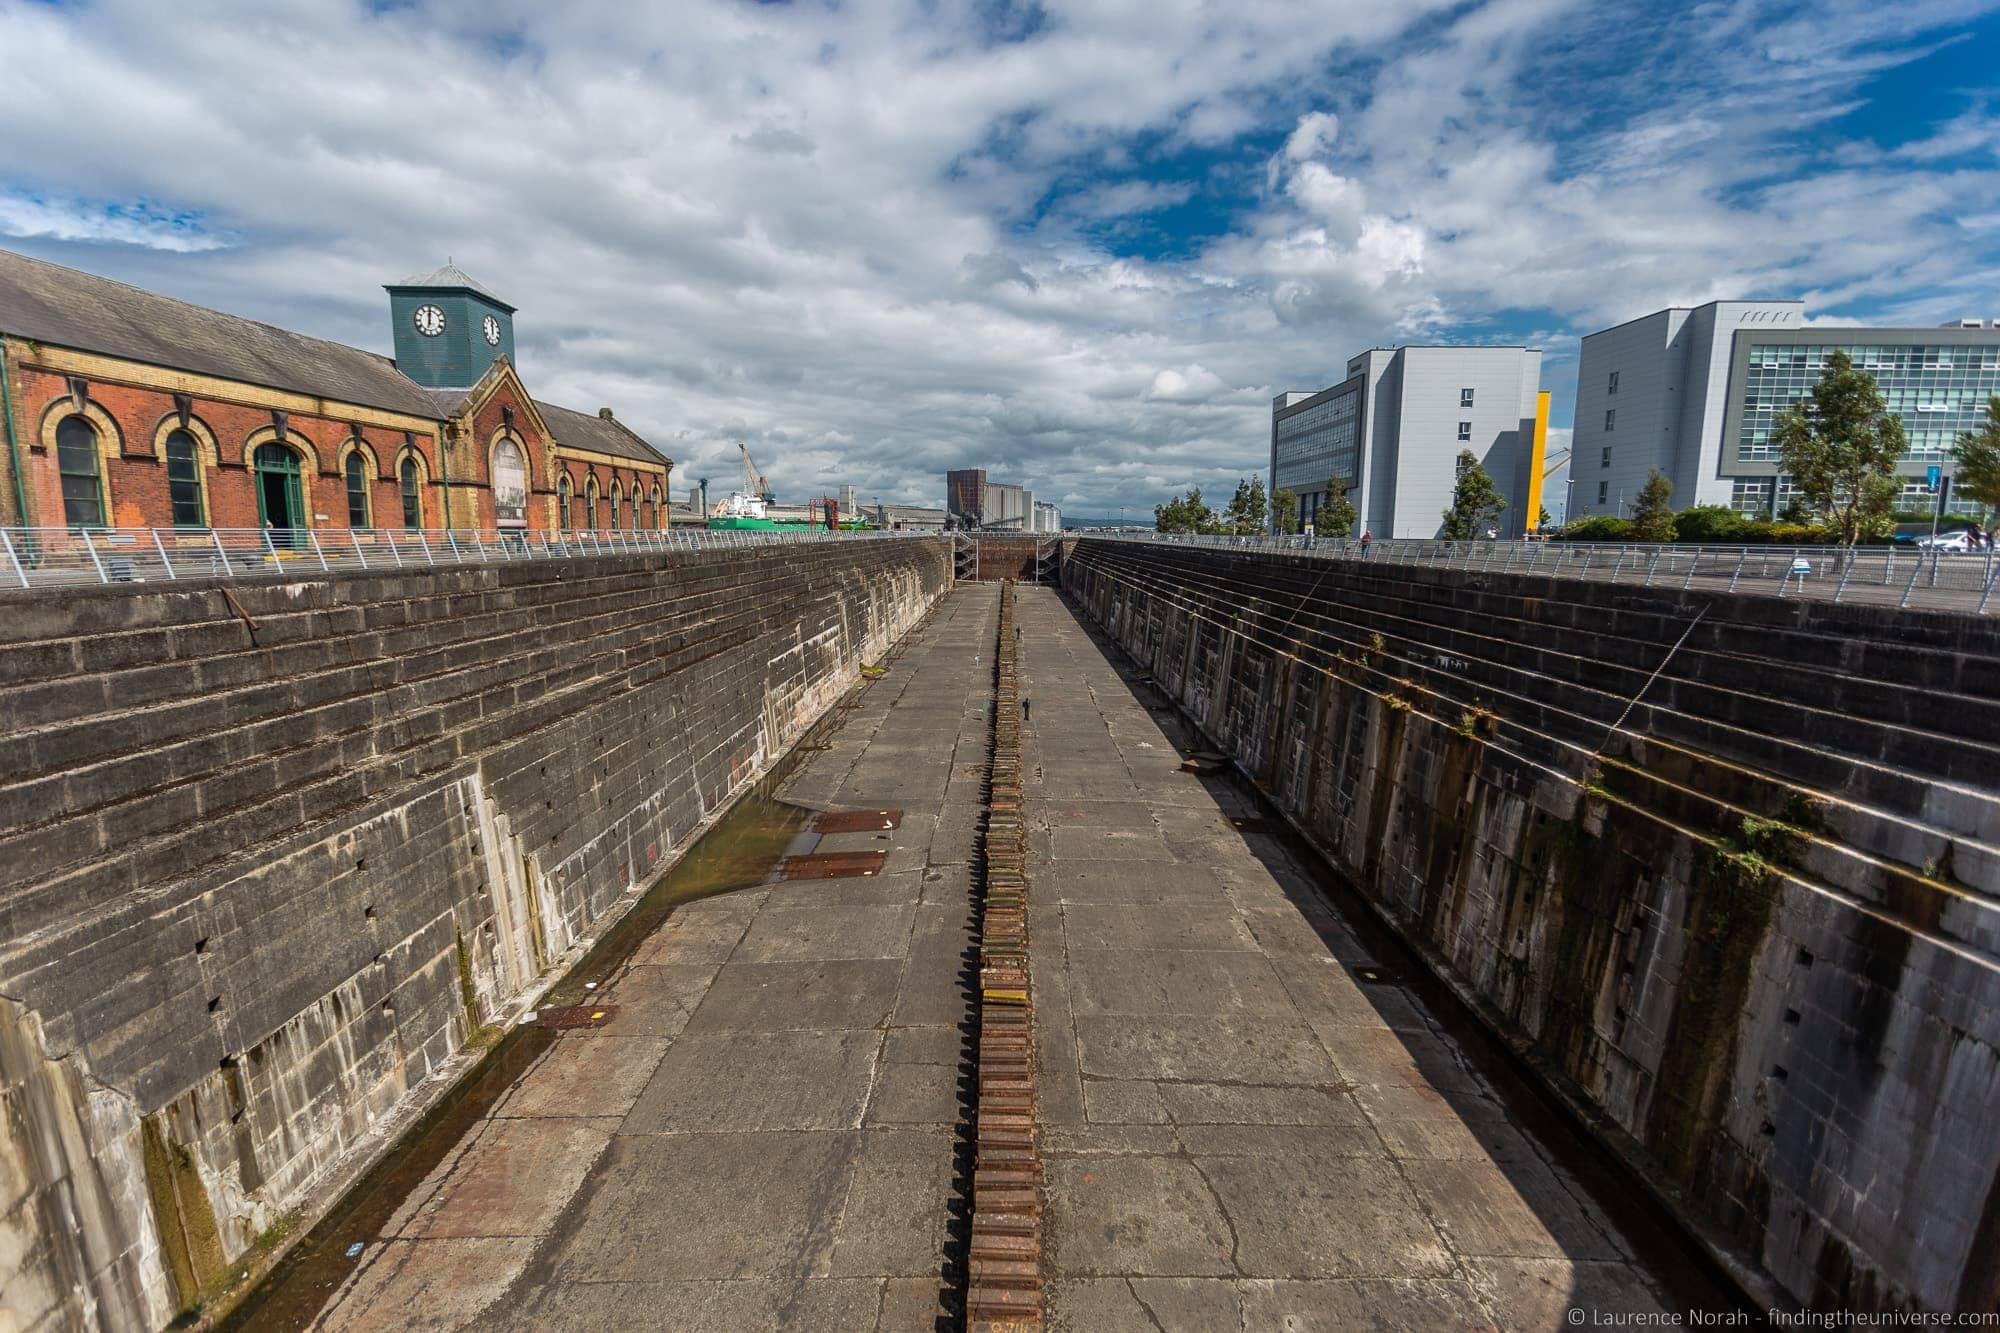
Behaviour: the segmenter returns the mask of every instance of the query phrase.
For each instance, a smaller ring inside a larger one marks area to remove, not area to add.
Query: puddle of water
[[[447,1092],[217,1326],[221,1329],[300,1330],[309,1327],[331,1295],[378,1240],[391,1217],[411,1193],[524,1074],[555,1039],[557,1032],[542,1026],[515,1026],[503,1034],[474,1070]],[[776,800],[772,794],[796,761],[789,755],[692,846],[680,862],[652,886],[537,1003],[544,1008],[583,1003],[592,993],[584,983],[602,985],[623,966],[636,949],[683,904],[767,882],[783,856],[810,848],[817,840],[810,827],[813,812]]]

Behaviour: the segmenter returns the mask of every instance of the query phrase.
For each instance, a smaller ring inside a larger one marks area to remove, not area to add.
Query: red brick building
[[[603,409],[588,415],[532,399],[510,361],[513,310],[451,266],[389,288],[403,362],[244,319],[10,252],[0,251],[0,521],[12,526],[384,530],[461,528],[556,531],[664,529],[672,462]]]

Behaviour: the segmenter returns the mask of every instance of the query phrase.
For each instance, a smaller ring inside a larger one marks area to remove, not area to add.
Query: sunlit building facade
[[[1386,537],[1435,536],[1452,497],[1460,453],[1470,449],[1508,500],[1493,526],[1504,536],[1520,536],[1532,523],[1538,506],[1540,453],[1546,432],[1546,402],[1539,390],[1541,351],[1522,347],[1405,347],[1369,350],[1349,360],[1345,381],[1319,392],[1287,392],[1273,400],[1270,490],[1289,489],[1299,498],[1302,523],[1321,527],[1319,512],[1344,490],[1357,512],[1355,531]]]
[[[1806,328],[1802,301],[1715,302],[1696,308],[1663,310],[1583,339],[1573,457],[1572,513],[1626,513],[1654,467],[1674,483],[1673,506],[1722,505],[1754,516],[1781,514],[1798,495],[1791,478],[1783,474],[1773,428],[1786,408],[1809,395],[1836,348],[1874,378],[1906,433],[1899,508],[1923,510],[1936,502],[1925,475],[1934,464],[1951,475],[1950,448],[1959,433],[1983,424],[1987,399],[2000,391],[2000,320],[1963,319],[1939,328]],[[1978,506],[1957,500],[1949,508],[1969,514]]]

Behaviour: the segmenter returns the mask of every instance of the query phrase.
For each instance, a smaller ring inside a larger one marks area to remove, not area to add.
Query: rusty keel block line
[[[980,948],[973,1199],[966,1310],[966,1327],[979,1333],[1042,1328],[1042,1253],[1043,1179],[1036,1124],[1036,1087],[1026,911],[1027,894],[1018,667],[1014,629],[1015,584],[1002,583],[988,772],[979,851]]]

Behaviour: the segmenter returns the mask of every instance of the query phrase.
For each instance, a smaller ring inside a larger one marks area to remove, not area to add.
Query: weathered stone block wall
[[[90,590],[0,604],[0,1135],[0,1325],[156,1327],[314,1188],[367,1131],[617,913],[727,799],[751,782],[949,587],[949,545],[936,538],[481,566],[232,585],[254,631],[213,584]]]
[[[2000,1299],[2000,1095],[2000,802],[1992,782],[2000,730],[2000,627],[1979,619],[1255,553],[1082,539],[1064,566],[1067,593],[1191,712],[1463,997],[1509,1038],[1751,1286],[1771,1299],[1847,1308],[1992,1309]]]

